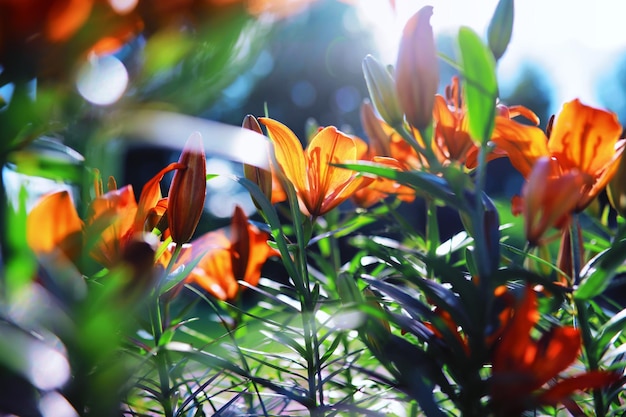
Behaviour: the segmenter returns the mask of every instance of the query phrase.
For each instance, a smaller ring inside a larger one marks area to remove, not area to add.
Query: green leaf
[[[34,278],[36,274],[37,265],[33,254],[28,247],[26,236],[27,222],[27,207],[26,209],[28,194],[26,189],[23,185],[19,191],[18,200],[14,211],[12,205],[6,206],[9,208],[6,221],[7,227],[7,239],[10,246],[12,256],[5,261],[5,275],[7,290],[11,295],[18,295]]]
[[[192,49],[194,45],[189,36],[180,31],[166,30],[157,33],[149,39],[145,46],[143,53],[144,55],[143,75],[148,79],[155,77],[160,73],[166,71],[179,64]]]
[[[436,175],[427,172],[419,171],[400,171],[374,163],[368,162],[358,162],[360,163],[336,164],[337,166],[353,170],[359,172],[373,174],[385,178],[392,179],[401,184],[409,186],[413,188],[423,196],[427,196],[443,202],[448,206],[465,212],[468,208],[463,200],[456,195],[446,180]]]
[[[488,27],[488,32],[487,32],[489,48],[490,48],[496,60],[500,59],[506,50],[510,41],[512,33],[514,17],[514,0],[500,0]]]
[[[467,27],[461,27],[458,36],[458,43],[461,54],[464,97],[469,119],[469,132],[472,138],[482,144],[486,144],[490,139],[495,123],[495,106],[498,93],[498,89],[495,68],[495,60],[493,54],[474,31]]]
[[[574,294],[574,297],[579,300],[586,300],[594,297],[600,294],[605,290],[616,273],[626,259],[626,238],[615,243],[608,249],[595,256],[581,271],[581,282]]]
[[[593,345],[594,345],[597,357],[602,357],[613,344],[617,335],[621,335],[626,325],[626,310],[622,310],[601,326],[598,330],[597,336],[595,337]]]

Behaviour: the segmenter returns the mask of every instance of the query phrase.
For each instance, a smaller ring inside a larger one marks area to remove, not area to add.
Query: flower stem
[[[587,362],[587,367],[589,371],[593,371],[597,370],[599,366],[598,359],[593,349],[593,338],[589,321],[588,306],[585,301],[574,298],[578,321],[578,327],[580,328],[584,352]],[[572,278],[575,286],[580,283],[580,272],[582,263],[579,237],[580,225],[577,213],[573,215],[571,226],[569,231],[570,236],[572,263]],[[593,393],[595,412],[594,416],[601,417],[605,417],[605,410],[604,399],[600,390],[594,388]]]
[[[161,394],[160,402],[163,408],[165,417],[173,417],[173,409],[170,396],[171,391],[169,373],[169,362],[166,356],[166,352],[161,350],[161,340],[164,331],[161,307],[160,293],[162,285],[171,271],[182,249],[182,244],[176,244],[173,254],[162,277],[158,282],[154,292],[153,304],[150,313],[151,322],[153,333],[155,348],[155,358],[159,376],[159,382]]]

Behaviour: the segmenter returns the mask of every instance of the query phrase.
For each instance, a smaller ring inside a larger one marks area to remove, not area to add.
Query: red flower
[[[581,340],[578,329],[569,326],[555,327],[546,332],[537,340],[530,335],[539,319],[535,292],[528,286],[525,295],[517,307],[494,350],[492,364],[491,397],[494,415],[498,417],[511,417],[520,416],[523,411],[536,408],[542,405],[555,405],[567,400],[575,391],[602,388],[619,380],[619,374],[603,371],[593,371],[561,380],[554,384],[546,385],[572,364],[580,354]]]

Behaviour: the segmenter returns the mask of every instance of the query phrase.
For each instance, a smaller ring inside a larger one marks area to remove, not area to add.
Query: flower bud
[[[488,27],[488,44],[496,60],[500,59],[506,50],[511,38],[514,18],[514,0],[500,0]]]
[[[362,104],[360,113],[361,123],[366,134],[369,140],[369,147],[373,154],[377,156],[387,156],[391,155],[390,144],[390,136],[385,133],[381,125],[381,122],[375,114],[372,104],[368,101],[367,101]]]
[[[432,27],[429,20],[432,15],[432,6],[425,6],[416,13],[407,23],[404,29],[399,49],[396,67],[396,87],[399,101],[409,123],[419,130],[428,126],[431,122],[435,96],[438,88],[439,78],[436,49]]]
[[[569,224],[571,213],[575,210],[576,204],[580,197],[584,184],[583,177],[576,169],[559,175],[556,161],[547,157],[540,157],[535,163],[527,181],[522,190],[522,196],[524,200],[525,231],[528,242],[533,246],[540,244],[543,234],[551,227],[562,229]]]
[[[267,198],[267,199],[271,201],[272,195],[272,172],[252,165],[245,164],[243,165],[244,171],[244,177],[256,184]],[[251,115],[246,115],[242,124],[242,127],[260,134],[264,134],[263,133],[259,124],[255,117]],[[254,205],[257,205],[256,201]]]
[[[611,205],[622,217],[626,217],[626,158],[622,155],[618,164],[617,170],[614,176],[607,186],[607,194]]]
[[[185,243],[190,240],[197,226],[203,211],[206,194],[206,159],[201,135],[195,131],[189,138],[178,161],[185,167],[175,172],[168,194],[168,220],[170,232],[173,241],[178,244]]]
[[[385,122],[392,126],[396,126],[402,123],[404,119],[396,91],[395,82],[392,76],[382,63],[381,63],[372,56],[368,54],[365,58],[362,65],[365,79],[372,103]]]

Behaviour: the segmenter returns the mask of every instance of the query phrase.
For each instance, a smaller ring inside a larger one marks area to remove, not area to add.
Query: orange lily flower
[[[87,241],[95,244],[90,249],[90,254],[93,259],[107,267],[115,265],[121,258],[125,245],[134,238],[136,234],[146,231],[150,232],[164,211],[162,206],[166,204],[162,199],[159,183],[166,173],[183,166],[179,163],[172,163],[158,173],[145,184],[140,195],[139,201],[137,204],[132,186],[128,185],[116,190],[111,190],[95,198],[91,203],[89,207],[85,230]],[[157,213],[157,219],[153,218]]]
[[[240,289],[239,279],[253,286],[257,286],[261,273],[261,268],[269,257],[279,254],[267,244],[269,234],[260,230],[249,222],[246,215],[240,207],[236,207],[230,228],[230,240],[223,230],[210,232],[193,241],[190,250],[181,254],[180,263],[186,263],[200,255],[202,258],[187,278],[188,282],[195,283],[220,300],[234,300],[238,294]]]
[[[469,135],[469,127],[466,109],[462,100],[458,77],[453,77],[450,85],[445,88],[445,96],[435,95],[433,111],[434,131],[431,148],[439,163],[444,166],[456,161],[471,169],[476,167],[478,149]],[[370,140],[376,143],[380,142],[383,149],[388,150],[388,155],[403,164],[409,169],[422,169],[428,167],[428,162],[423,155],[419,155],[392,127],[374,115],[372,110],[371,114],[362,114],[363,125]],[[513,118],[521,116],[535,124],[539,125],[539,119],[532,111],[522,106],[510,106],[498,105],[495,132],[499,131],[499,126],[503,125],[500,131],[504,129],[511,124],[515,126],[524,126],[517,123],[511,122]],[[417,129],[412,129],[412,134],[420,146],[425,147],[425,143]],[[504,152],[496,150],[490,154],[489,159],[505,156]]]
[[[451,84],[445,88],[445,97],[441,96],[436,97],[433,117],[435,121],[435,136],[433,146],[435,153],[439,158],[440,162],[445,165],[451,161],[458,161],[465,164],[469,168],[475,168],[478,149],[469,135],[469,123],[465,106],[462,100],[458,77],[453,77]],[[498,105],[496,110],[499,116],[496,121],[495,133],[500,125],[507,125],[511,123],[511,119],[520,116],[524,117],[535,125],[539,125],[539,119],[534,112],[523,106],[510,106]],[[491,159],[497,156],[504,156],[492,153]]]
[[[301,211],[315,217],[325,214],[349,198],[354,192],[372,180],[349,170],[332,166],[331,164],[358,160],[363,153],[363,147],[353,138],[331,126],[319,130],[304,151],[301,143],[293,132],[280,122],[267,118],[260,118],[259,121],[266,126],[270,138],[274,144],[276,159],[285,176],[293,185],[296,191]]]
[[[576,391],[581,390],[602,388],[615,382],[621,377],[617,374],[603,371],[593,371],[562,380],[548,387],[544,388],[547,383],[555,378],[575,361],[581,350],[581,338],[578,329],[567,326],[553,328],[535,341],[531,336],[531,332],[539,320],[540,315],[537,309],[536,293],[528,286],[525,295],[517,307],[494,350],[492,364],[491,400],[495,417],[511,417],[520,416],[523,411],[545,405],[556,405],[567,400]]]
[[[512,164],[524,177],[528,178],[533,167],[540,157],[549,157],[557,161],[560,175],[570,172],[577,172],[584,181],[575,210],[581,211],[588,206],[614,175],[618,167],[619,160],[624,148],[624,140],[619,140],[622,128],[615,114],[584,105],[577,99],[565,104],[552,129],[549,142],[543,131],[536,127],[522,125],[514,122],[498,123],[502,116],[496,117],[496,126],[492,140],[496,144],[498,152],[507,154]]]
[[[80,256],[82,241],[82,233],[83,223],[75,208],[68,191],[61,191],[45,195],[31,211],[27,218],[26,230],[28,246],[38,255],[52,253],[58,249],[70,260],[76,264]]]

